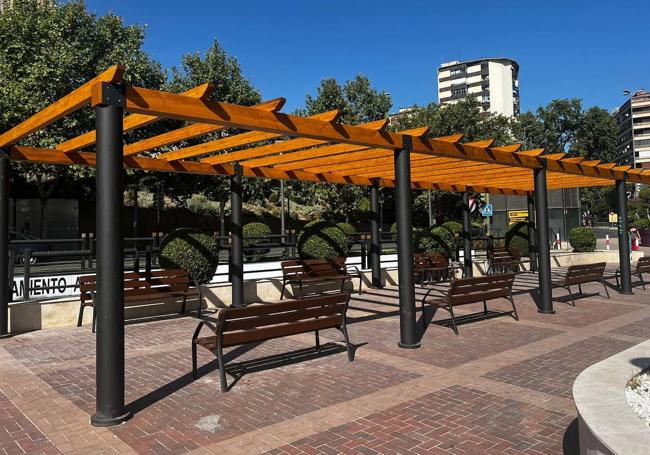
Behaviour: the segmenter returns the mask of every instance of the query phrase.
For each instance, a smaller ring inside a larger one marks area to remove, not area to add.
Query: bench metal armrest
[[[210,317],[205,317],[199,322],[191,340],[196,341],[201,331],[204,326],[208,327],[214,334],[218,336],[220,327],[222,323],[222,317],[223,309],[219,309],[216,314],[217,316],[213,322]]]

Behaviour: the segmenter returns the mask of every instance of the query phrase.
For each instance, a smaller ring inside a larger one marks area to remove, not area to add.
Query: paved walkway
[[[192,382],[190,371],[190,339],[197,322],[191,317],[128,325],[126,330],[127,350],[126,399],[135,416],[127,423],[111,429],[90,427],[88,418],[94,409],[94,338],[88,327],[50,330],[21,335],[0,342],[0,454],[190,453],[249,454],[379,453],[384,454],[547,454],[576,453],[576,415],[571,396],[572,381],[585,367],[650,337],[650,293],[635,287],[635,296],[622,296],[613,291],[610,301],[596,295],[577,300],[576,308],[556,301],[556,315],[539,315],[527,290],[534,286],[534,277],[523,275],[518,278],[516,301],[521,321],[499,315],[461,325],[459,337],[442,324],[428,324],[420,350],[398,350],[397,288],[389,288],[352,297],[349,333],[357,347],[355,362],[347,362],[336,330],[322,333],[323,353],[313,352],[313,336],[305,335],[230,350],[226,357],[237,360],[230,371],[239,377],[231,391],[221,395],[215,359],[206,352],[200,352],[201,378]],[[493,310],[509,310],[507,302],[492,305]],[[602,292],[602,286],[588,286],[585,291]],[[481,304],[458,312],[482,311]],[[448,317],[440,311],[434,322]],[[426,322],[434,315],[428,309]]]

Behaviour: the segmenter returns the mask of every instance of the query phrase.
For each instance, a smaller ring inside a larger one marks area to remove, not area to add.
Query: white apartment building
[[[520,111],[519,92],[519,82],[518,78],[519,66],[516,61],[506,58],[486,58],[478,60],[464,61],[454,61],[442,64],[438,69],[438,96],[439,104],[453,103],[468,96],[475,96],[481,102],[483,111],[495,113],[510,117],[518,115]]]
[[[619,133],[617,149],[618,153],[617,162],[622,165],[631,165],[636,168],[650,168],[650,92],[641,90],[635,93],[619,108],[615,111],[614,115],[619,126]]]

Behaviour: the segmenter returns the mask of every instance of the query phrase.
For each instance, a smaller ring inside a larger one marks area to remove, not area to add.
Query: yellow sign
[[[526,210],[511,210],[509,211],[508,212],[508,220],[509,224],[510,224],[523,221],[528,221],[528,211]]]

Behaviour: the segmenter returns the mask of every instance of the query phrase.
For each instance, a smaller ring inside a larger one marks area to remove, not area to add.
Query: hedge
[[[650,219],[645,218],[641,218],[633,222],[633,226],[637,228],[639,230],[650,230]]]
[[[269,237],[272,233],[272,232],[269,226],[261,222],[251,222],[243,225],[243,235],[244,239],[243,243],[245,248],[252,246],[259,243],[264,243],[269,241]]]
[[[188,272],[191,278],[201,284],[207,283],[214,277],[218,264],[218,242],[213,236],[197,229],[181,228],[173,231],[166,235],[161,241],[159,264],[164,269],[182,269]]]
[[[530,255],[530,246],[528,240],[528,222],[518,222],[510,226],[510,227],[506,233],[505,246],[509,251],[516,250],[520,257],[526,257]]]
[[[355,227],[351,224],[346,222],[342,222],[337,224],[337,228],[338,226],[345,234],[349,236],[354,234],[357,232]]]
[[[454,221],[447,221],[442,224],[441,223],[441,227],[448,229],[455,237],[458,237],[463,230],[463,226],[461,223]]]
[[[393,241],[397,241],[397,223],[393,223],[390,228],[390,230],[391,236]]]
[[[596,236],[593,231],[589,228],[585,227],[575,227],[569,231],[569,242],[572,247],[574,252],[593,252],[596,247]]]
[[[440,253],[446,255],[447,258],[455,258],[456,249],[455,246],[455,237],[448,228],[440,226],[433,228],[419,237],[417,241],[417,251],[424,253]]]
[[[329,260],[341,257],[347,257],[349,252],[350,244],[346,235],[337,225],[331,222],[323,220],[317,220],[306,224],[300,233],[297,240],[297,244],[299,256],[303,259],[324,259]]]

